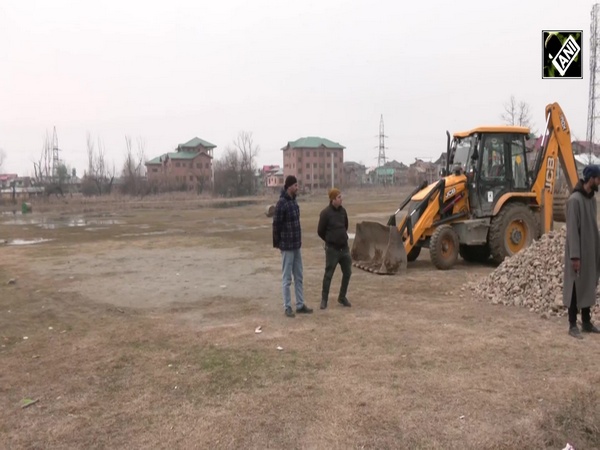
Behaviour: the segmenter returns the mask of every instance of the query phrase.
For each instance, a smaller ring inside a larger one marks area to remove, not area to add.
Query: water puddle
[[[75,227],[92,227],[121,225],[127,223],[123,221],[115,219],[95,218],[74,217],[68,218],[26,217],[22,217],[4,221],[3,220],[2,225],[21,226],[25,226],[32,225],[44,229],[70,228]]]
[[[6,242],[6,245],[20,246],[25,245],[31,245],[46,242],[52,241],[52,239],[48,239],[39,238],[35,239],[16,239],[10,240]]]
[[[132,233],[126,233],[118,235],[117,237],[133,237],[146,236],[163,235],[171,233],[180,233],[184,231],[179,229],[173,229],[175,230],[154,231],[154,232]]]

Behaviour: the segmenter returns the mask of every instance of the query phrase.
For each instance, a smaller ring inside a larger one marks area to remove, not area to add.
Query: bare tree
[[[106,160],[106,153],[104,144],[100,137],[98,137],[96,151],[93,138],[88,131],[86,138],[88,161],[88,169],[82,181],[82,190],[85,195],[102,195],[111,193],[116,171],[113,162],[112,167]]]
[[[0,170],[1,172],[5,159],[6,161],[6,154],[4,150],[5,149],[0,148]]]
[[[65,173],[66,167],[63,162],[57,169],[57,173],[53,173],[53,162],[52,141],[47,131],[38,161],[33,161],[34,171],[34,181],[37,186],[44,188],[44,193],[48,196],[52,194],[64,196],[63,186],[66,180]],[[64,166],[64,170],[60,168]]]
[[[126,153],[124,165],[122,171],[122,177],[123,181],[122,186],[122,192],[131,195],[143,195],[143,178],[145,174],[145,141],[139,137],[137,141],[137,152],[134,156],[132,141],[131,136],[125,136],[126,148]]]
[[[221,159],[215,161],[214,174],[215,192],[221,195],[229,197],[238,195],[239,184],[240,157],[238,151],[235,149],[227,146]]]
[[[513,95],[511,95],[510,100],[504,104],[504,111],[501,115],[502,120],[508,125],[520,126],[533,128],[533,122],[529,104],[523,101],[517,101]]]
[[[215,162],[215,191],[221,195],[234,196],[252,195],[256,193],[257,189],[255,180],[256,160],[259,151],[259,147],[254,143],[252,132],[241,131],[233,143],[233,147],[227,147],[221,160]]]
[[[34,168],[34,174],[35,180],[38,185],[42,185],[47,184],[50,180],[52,176],[52,147],[51,140],[49,136],[48,132],[46,132],[42,149],[40,156],[37,162],[35,161],[33,162]]]

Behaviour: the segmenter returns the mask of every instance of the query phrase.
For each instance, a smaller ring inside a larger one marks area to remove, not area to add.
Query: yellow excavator
[[[468,262],[484,262],[491,258],[498,263],[520,251],[553,227],[554,189],[560,162],[570,192],[579,180],[571,143],[570,130],[565,115],[557,102],[545,106],[546,126],[541,148],[535,158],[531,158],[525,144],[530,132],[529,128],[516,126],[487,126],[453,134],[452,140],[447,131],[447,160],[439,181],[428,185],[424,183],[416,188],[401,204],[386,225],[375,222],[358,222],[351,253],[355,267],[379,274],[394,274],[407,268],[407,263],[417,259],[423,247],[429,248],[431,261],[438,269],[447,270],[455,264],[459,255]]]

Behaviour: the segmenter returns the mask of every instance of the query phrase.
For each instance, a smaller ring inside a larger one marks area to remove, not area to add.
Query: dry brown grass
[[[231,208],[186,208],[173,201],[170,208],[130,208],[114,215],[127,223],[93,232],[77,228],[42,229],[0,225],[0,238],[48,237],[56,240],[33,247],[0,247],[0,441],[8,448],[367,448],[464,449],[563,448],[568,441],[579,449],[600,448],[600,404],[596,386],[600,379],[594,363],[600,355],[600,338],[589,336],[580,342],[568,337],[563,319],[544,320],[522,309],[494,306],[469,297],[459,286],[491,271],[491,267],[461,264],[455,270],[440,272],[431,267],[426,250],[405,277],[378,277],[355,269],[350,288],[351,310],[332,304],[328,310],[292,320],[283,317],[279,289],[279,256],[270,246],[270,228],[262,204]],[[317,307],[324,260],[315,229],[322,199],[308,198],[301,200],[304,235],[305,294],[309,305]],[[219,269],[216,282],[230,278],[222,292],[192,288],[183,295],[185,285],[155,293],[142,289],[162,272],[178,272],[192,282],[212,282],[202,278],[202,256]],[[400,201],[391,193],[387,198],[347,196],[346,205],[355,224],[357,215],[387,216]],[[120,285],[127,300],[105,295]],[[124,234],[171,231],[165,234],[118,237]],[[40,400],[34,406],[20,408],[24,398]],[[144,296],[136,297],[126,285],[137,286]],[[339,283],[338,272],[332,285],[332,298]],[[263,325],[263,334],[254,334],[256,325]],[[8,278],[17,278],[16,285],[6,285]]]

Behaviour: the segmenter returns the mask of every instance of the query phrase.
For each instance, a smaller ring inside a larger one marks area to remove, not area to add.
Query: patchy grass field
[[[35,245],[0,246],[0,440],[5,448],[285,448],[562,449],[569,441],[578,449],[600,448],[600,397],[598,393],[600,337],[589,335],[581,342],[568,337],[566,318],[545,320],[523,309],[489,305],[460,289],[464,283],[485,276],[493,267],[461,264],[446,273],[432,267],[426,250],[405,276],[381,277],[354,269],[349,292],[352,308],[337,307],[334,300],[340,281],[339,268],[334,279],[329,310],[318,310],[325,255],[316,233],[318,213],[326,204],[326,196],[301,199],[306,300],[315,314],[291,319],[284,317],[280,289],[280,255],[271,246],[271,221],[263,214],[268,200],[214,204],[205,200],[181,199],[35,205],[33,215],[0,215],[0,239],[52,239]],[[353,232],[356,222],[368,218],[384,222],[403,196],[393,190],[378,193],[347,192],[345,198]]]

